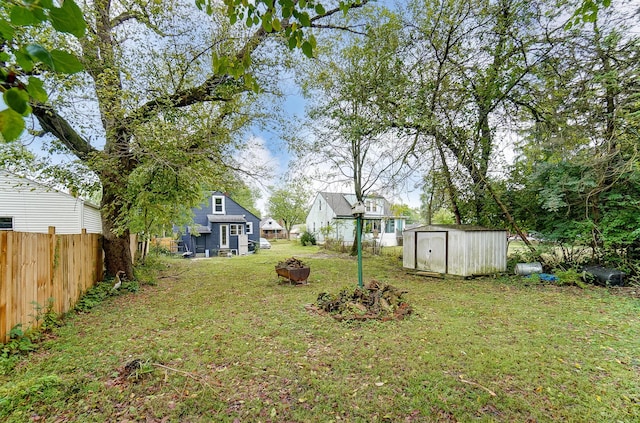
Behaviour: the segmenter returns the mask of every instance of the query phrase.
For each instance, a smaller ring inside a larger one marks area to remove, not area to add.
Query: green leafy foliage
[[[282,221],[287,234],[289,234],[293,225],[303,223],[307,214],[307,200],[309,195],[304,186],[300,183],[289,183],[288,185],[274,191],[270,197],[267,206],[271,217]]]
[[[84,36],[87,26],[80,8],[73,0],[65,0],[60,7],[55,6],[53,0],[18,1],[4,3],[0,6],[8,12],[9,20],[0,20],[0,40],[5,47],[0,68],[0,90],[3,92],[5,103],[8,108],[0,112],[0,132],[4,141],[13,141],[21,135],[25,127],[21,116],[28,116],[31,112],[29,101],[45,102],[47,98],[42,81],[29,74],[41,67],[45,70],[62,74],[73,74],[83,70],[83,66],[75,55],[63,50],[56,49],[50,50],[39,44],[26,44],[22,38],[14,38],[22,27],[38,27],[50,23],[56,31],[73,35],[79,38]]]
[[[566,25],[566,29],[570,29],[582,23],[592,23],[596,22],[599,13],[602,9],[610,7],[611,3],[611,0],[582,0],[582,2]]]
[[[96,284],[85,293],[76,304],[74,309],[79,312],[87,312],[100,304],[110,297],[118,295],[128,292],[133,294],[139,290],[139,285],[137,281],[122,281],[121,286],[117,289],[114,288],[114,282],[111,278]]]
[[[50,9],[49,18],[53,27],[58,31],[72,34],[79,38],[84,36],[87,26],[81,10],[75,2],[65,0],[62,4],[61,8],[54,7]]]
[[[316,245],[316,239],[314,234],[307,231],[306,231],[301,235],[300,240],[301,245],[305,246],[309,246]]]
[[[288,47],[292,50],[299,47],[308,58],[313,57],[316,46],[316,39],[310,31],[313,20],[328,14],[328,12],[324,5],[314,0],[299,1],[291,0],[259,0],[254,2],[243,0],[223,0],[230,23],[243,22],[248,27],[260,26],[267,33],[275,32],[282,33],[286,39]],[[338,10],[342,11],[345,15],[351,8],[359,6],[367,1],[360,0],[346,1],[342,0],[338,4]],[[215,6],[211,0],[196,0],[196,5],[201,9],[212,15]]]
[[[17,139],[25,128],[25,124],[22,115],[12,109],[7,109],[0,111],[0,132],[4,140],[8,141]]]

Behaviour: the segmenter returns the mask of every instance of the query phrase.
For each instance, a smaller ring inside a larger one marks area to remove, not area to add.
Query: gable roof
[[[352,217],[351,210],[351,204],[347,200],[344,193],[340,193],[320,192],[319,195],[322,196],[328,205],[334,212],[338,217],[342,217],[347,216],[351,218]]]
[[[246,219],[246,214],[252,215],[255,219],[259,220],[261,219],[252,212],[232,198],[228,193],[220,191],[214,190],[205,191],[209,193],[207,201],[212,201],[212,196],[221,196],[233,202],[237,206],[241,208],[244,212],[245,217]],[[207,205],[204,201],[202,205]]]
[[[261,221],[260,228],[264,230],[283,230],[283,228],[278,222],[273,219],[269,217],[267,218],[266,218]]]
[[[348,197],[356,198],[354,194],[319,192],[319,193],[336,215],[336,217],[343,217],[354,218],[351,211],[352,205],[347,198]],[[387,217],[392,215],[390,204],[384,197],[374,194],[364,196],[366,200],[379,199],[383,200],[384,207],[383,216]],[[375,215],[371,218],[379,218],[379,215]],[[364,215],[368,218],[367,214]]]

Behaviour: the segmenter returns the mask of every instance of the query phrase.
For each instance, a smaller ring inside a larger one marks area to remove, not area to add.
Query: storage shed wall
[[[415,269],[415,240],[416,232],[410,232],[403,232],[403,267],[408,268]]]
[[[465,247],[469,233],[467,232],[456,230],[450,230],[448,233],[448,269],[446,273],[456,275],[467,276],[466,248]]]
[[[481,275],[492,274],[506,271],[507,261],[507,236],[506,231],[473,231],[466,233],[467,237],[464,245],[465,251],[465,262],[466,264],[465,273],[460,275],[464,276]]]
[[[447,228],[448,235],[447,240],[447,273],[460,276],[467,276],[493,274],[506,271],[507,261],[507,231],[483,230],[463,230]],[[407,231],[403,233],[404,240],[403,251],[403,266],[407,268],[416,269],[415,256],[416,258],[415,241],[418,233],[425,232],[439,232],[446,230],[441,227],[431,226],[418,231]],[[422,250],[417,253],[422,254]]]

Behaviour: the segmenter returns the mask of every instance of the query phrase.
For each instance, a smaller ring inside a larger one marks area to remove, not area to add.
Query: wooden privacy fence
[[[51,227],[48,234],[0,231],[0,342],[7,342],[10,330],[17,324],[22,324],[23,330],[41,323],[36,320],[37,306],[46,307],[50,298],[53,299],[53,310],[59,315],[72,309],[82,294],[103,278],[103,257],[100,234],[88,234],[83,230],[83,234],[63,235],[55,235],[55,229]]]

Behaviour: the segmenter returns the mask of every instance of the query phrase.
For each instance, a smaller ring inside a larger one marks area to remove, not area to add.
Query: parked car
[[[262,249],[270,249],[271,247],[271,243],[266,239],[261,237],[259,240],[259,248]]]

